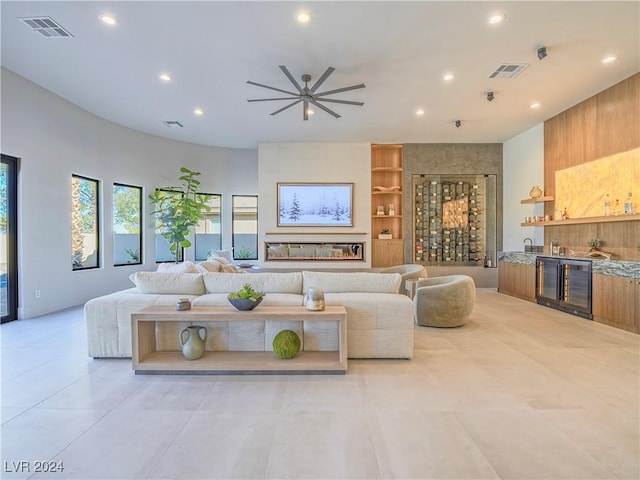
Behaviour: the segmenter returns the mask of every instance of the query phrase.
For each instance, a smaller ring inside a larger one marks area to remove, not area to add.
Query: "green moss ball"
[[[295,357],[301,348],[301,342],[299,337],[293,330],[282,330],[275,336],[272,344],[274,352],[281,358],[288,359]]]

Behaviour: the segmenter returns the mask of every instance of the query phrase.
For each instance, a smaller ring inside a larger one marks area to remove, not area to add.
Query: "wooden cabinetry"
[[[372,251],[372,267],[382,268],[402,264],[403,262],[403,240],[399,239],[386,240],[374,239],[372,241],[373,246]]]
[[[498,292],[506,294],[530,301],[535,302],[535,265],[530,265],[500,261],[498,264]]]
[[[384,267],[403,263],[403,227],[402,222],[403,212],[403,145],[371,145],[371,178],[372,192],[371,196],[372,234],[372,267]],[[378,239],[378,235],[385,229],[390,233],[391,239]]]
[[[640,333],[640,278],[622,277],[599,274],[593,274],[592,281],[592,305],[594,321],[632,332]]]

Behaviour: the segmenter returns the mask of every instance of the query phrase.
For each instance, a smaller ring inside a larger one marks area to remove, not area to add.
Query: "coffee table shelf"
[[[324,373],[343,374],[347,371],[346,310],[341,306],[330,306],[322,311],[308,311],[302,307],[284,306],[260,306],[254,310],[247,312],[238,311],[230,307],[195,307],[187,311],[177,311],[170,307],[148,307],[132,315],[132,366],[136,374],[235,374]],[[176,322],[192,322],[293,321],[305,322],[322,321],[335,321],[338,325],[338,351],[302,351],[292,359],[281,359],[273,351],[207,351],[201,359],[191,361],[184,359],[181,351],[169,350],[157,350],[157,339],[163,336],[163,325],[173,324],[174,330]]]

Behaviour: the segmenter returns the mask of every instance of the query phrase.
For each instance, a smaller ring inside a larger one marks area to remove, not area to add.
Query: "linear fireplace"
[[[328,242],[304,242],[300,243],[276,242],[265,242],[265,261],[365,261],[365,242],[342,242],[338,243]]]

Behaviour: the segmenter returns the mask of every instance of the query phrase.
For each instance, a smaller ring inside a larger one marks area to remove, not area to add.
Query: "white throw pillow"
[[[157,268],[157,272],[166,273],[199,273],[198,269],[194,263],[190,261],[186,261],[179,263],[160,263]]]
[[[233,248],[229,248],[231,249],[217,250],[212,250],[209,255],[208,258],[209,259],[217,257],[221,257],[224,258],[230,262],[233,263],[234,259],[233,258]]]
[[[205,292],[203,277],[201,273],[175,273],[153,272],[136,272],[129,277],[136,286],[140,294],[171,294],[194,295],[203,295]]]

